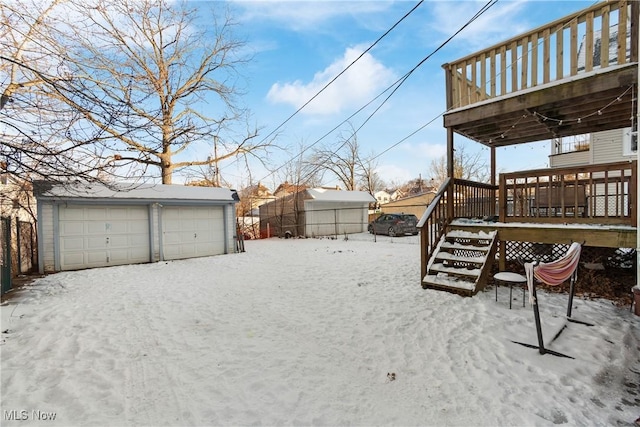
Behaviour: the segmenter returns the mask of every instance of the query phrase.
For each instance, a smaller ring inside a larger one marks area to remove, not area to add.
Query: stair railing
[[[453,185],[453,179],[449,177],[443,183],[440,187],[434,198],[428,206],[418,224],[418,227],[421,231],[421,278],[426,275],[427,265],[430,256],[440,240],[442,235],[446,233],[446,227],[452,219],[447,216],[447,205],[445,196],[450,186]]]

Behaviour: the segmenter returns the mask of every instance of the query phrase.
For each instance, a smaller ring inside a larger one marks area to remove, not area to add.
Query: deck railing
[[[428,261],[433,251],[436,247],[442,236],[446,231],[446,227],[452,219],[447,215],[446,195],[453,179],[447,178],[438,191],[428,206],[418,224],[420,229],[421,249],[421,280],[426,274]]]
[[[446,232],[446,228],[453,218],[467,218],[488,217],[496,214],[496,196],[497,186],[465,180],[448,178],[441,186],[420,220],[422,253],[421,272],[423,278],[426,273],[428,260],[441,238]],[[452,194],[452,202],[449,206],[448,194]],[[452,215],[448,213],[452,211]]]
[[[600,3],[568,16],[443,66],[447,75],[447,109],[454,109],[492,98],[507,95],[518,91],[576,75],[580,72],[588,72],[613,66],[637,62],[637,55],[639,2],[628,0],[614,0]]]
[[[585,223],[602,224],[615,224],[637,226],[636,210],[638,201],[637,182],[637,161],[630,161],[577,167],[545,169],[500,174],[499,209],[501,222]]]

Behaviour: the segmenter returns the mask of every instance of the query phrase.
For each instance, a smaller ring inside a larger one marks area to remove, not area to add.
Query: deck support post
[[[490,184],[495,187],[496,184],[496,151],[495,146],[491,146],[490,151]],[[490,212],[492,216],[496,214],[496,194],[493,190],[493,195],[491,199],[491,205]]]
[[[455,182],[454,171],[454,130],[450,126],[447,130],[447,175],[451,180],[450,184],[447,189],[447,217],[450,221],[454,216],[454,186]]]

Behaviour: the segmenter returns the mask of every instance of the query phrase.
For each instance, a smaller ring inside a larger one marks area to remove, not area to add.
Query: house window
[[[638,140],[637,123],[634,123],[633,127],[625,128],[623,131],[623,154],[626,156],[637,155],[638,145]]]

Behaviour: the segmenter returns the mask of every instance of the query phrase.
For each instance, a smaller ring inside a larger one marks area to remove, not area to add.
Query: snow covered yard
[[[574,301],[573,316],[596,324],[592,327],[572,323],[548,348],[574,356],[575,360],[544,355],[510,341],[537,342],[531,307],[521,308],[521,293],[514,290],[513,310],[508,309],[508,287],[501,287],[497,303],[493,288],[470,299],[420,288],[418,236],[394,238],[361,234],[344,239],[275,239],[246,242],[246,253],[188,260],[60,273],[40,279],[2,306],[2,425],[151,425],[558,425],[631,425],[640,414],[640,318],[605,301]],[[565,323],[566,295],[539,294],[546,343]],[[38,421],[43,414],[54,420]]]

